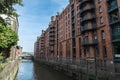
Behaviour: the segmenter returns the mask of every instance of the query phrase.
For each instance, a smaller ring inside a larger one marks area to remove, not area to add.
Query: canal
[[[19,64],[19,68],[18,73],[16,79],[17,80],[72,80],[72,79],[68,77],[63,74],[56,71],[54,71],[51,69],[41,66],[37,63],[34,63],[30,60],[25,60],[21,61],[21,63]]]

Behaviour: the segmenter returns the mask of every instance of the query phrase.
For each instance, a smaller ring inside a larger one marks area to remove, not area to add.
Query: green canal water
[[[21,61],[21,63],[19,64],[19,68],[18,73],[16,79],[17,80],[72,80],[72,79],[66,76],[62,73],[60,73],[56,71],[54,71],[51,69],[41,66],[37,63],[35,63],[30,60],[25,60]]]

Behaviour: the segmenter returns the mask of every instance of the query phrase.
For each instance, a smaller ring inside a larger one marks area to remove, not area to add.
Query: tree
[[[22,5],[22,0],[0,0],[0,6],[1,10],[0,8],[0,14],[4,14],[8,16],[18,16],[18,14],[16,12],[15,8],[13,6],[17,4],[22,6],[23,4]],[[6,24],[5,23],[5,22],[3,18],[1,16],[0,19],[0,23]]]
[[[17,44],[18,38],[18,36],[16,32],[14,31],[9,27],[5,27],[5,26],[0,24],[0,52],[5,51],[3,50],[8,50],[12,47],[10,46],[15,46],[13,45]]]

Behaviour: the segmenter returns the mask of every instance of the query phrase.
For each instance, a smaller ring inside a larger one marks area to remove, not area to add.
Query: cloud
[[[55,3],[59,4],[59,11],[60,11],[68,5],[69,1],[70,0],[50,0],[53,1]]]
[[[17,6],[14,8],[16,8],[18,13],[20,14],[19,21],[19,43],[18,41],[19,45],[21,45],[23,47],[23,51],[28,51],[33,52],[34,50],[34,43],[36,40],[38,35],[39,37],[41,33],[41,32],[44,28],[44,31],[48,26],[51,16],[53,16],[57,13],[55,12],[59,12],[63,9],[61,8],[65,8],[65,6],[67,6],[69,0],[23,0],[23,2],[24,6],[22,7]]]

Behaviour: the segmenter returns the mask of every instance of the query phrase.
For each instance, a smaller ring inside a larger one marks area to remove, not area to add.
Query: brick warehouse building
[[[120,71],[119,66],[120,68],[120,0],[70,0],[70,1],[66,8],[60,13],[59,13],[55,16],[51,17],[50,25],[49,26],[47,30],[43,33],[42,34],[43,36],[40,36],[37,40],[38,44],[40,42],[39,39],[44,36],[44,47],[43,53],[44,57],[59,58],[64,60],[66,59],[70,59],[70,61],[74,61],[72,63],[75,61],[80,63],[80,67],[89,75],[89,73],[94,74],[95,74],[98,78],[107,74],[110,74],[109,80],[119,80],[120,78],[118,74]],[[35,43],[35,55],[39,58],[42,56],[37,56],[41,54],[41,49],[37,47],[37,43]],[[93,80],[89,77],[86,77],[87,79],[90,78],[89,80]],[[116,79],[115,78],[113,74],[115,73]],[[40,43],[39,46],[41,46]]]

